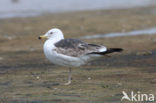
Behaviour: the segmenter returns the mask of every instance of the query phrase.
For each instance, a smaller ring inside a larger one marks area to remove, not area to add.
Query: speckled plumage
[[[92,44],[88,44],[77,39],[63,39],[53,45],[57,46],[56,47],[56,52],[66,55],[76,57],[84,56],[88,54],[90,54],[94,52],[100,52],[98,51],[102,48],[106,48],[103,46]]]

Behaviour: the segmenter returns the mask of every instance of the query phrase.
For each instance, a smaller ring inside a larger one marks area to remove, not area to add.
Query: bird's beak
[[[43,35],[41,36],[39,36],[38,39],[47,39],[47,36]]]

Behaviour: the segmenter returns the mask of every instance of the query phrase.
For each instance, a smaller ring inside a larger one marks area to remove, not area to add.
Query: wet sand
[[[149,8],[132,9],[122,10],[106,10],[90,11],[56,14],[46,14],[39,17],[19,18],[0,20],[0,83],[0,102],[5,103],[76,103],[121,103],[122,91],[124,90],[128,92],[132,91],[144,93],[151,93],[156,94],[156,55],[156,35],[142,35],[138,36],[94,39],[88,40],[83,38],[83,41],[94,43],[103,44],[109,47],[120,47],[126,50],[122,53],[117,53],[109,55],[95,61],[94,61],[83,67],[75,68],[73,71],[73,83],[69,86],[62,85],[62,83],[66,82],[68,73],[67,68],[57,66],[50,63],[44,56],[42,49],[43,41],[38,40],[37,37],[53,27],[57,27],[63,30],[66,38],[78,38],[82,36],[88,35],[101,34],[113,32],[127,32],[133,30],[150,28],[151,27],[156,27],[156,19],[155,7]]]

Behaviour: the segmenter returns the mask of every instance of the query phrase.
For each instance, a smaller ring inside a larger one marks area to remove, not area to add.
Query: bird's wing
[[[55,47],[56,52],[62,54],[75,57],[79,57],[84,55],[91,54],[93,52],[99,52],[100,48],[101,49],[106,47],[94,44],[88,44],[77,39],[62,39],[62,40],[56,43],[55,44],[56,49]]]

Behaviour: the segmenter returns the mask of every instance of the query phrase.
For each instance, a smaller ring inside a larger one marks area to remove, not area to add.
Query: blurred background
[[[133,90],[136,94],[139,90],[142,93],[151,93],[156,95],[156,39],[156,0],[0,0],[0,103],[81,103],[121,103],[122,92],[123,90],[129,93]],[[66,68],[54,65],[45,58],[43,53],[43,49],[44,40],[38,40],[37,37],[45,33],[50,29],[55,27],[62,30],[66,38],[75,38],[80,39],[86,42],[100,44],[109,47],[119,47],[124,49],[124,52],[106,56],[90,63],[88,65],[73,70],[73,83],[69,86],[60,85],[66,81],[68,72]],[[123,101],[126,103],[129,101]]]
[[[77,11],[89,10],[106,9],[117,9],[128,8],[141,7],[145,7],[149,6],[156,5],[156,1],[154,0],[108,0],[86,0],[74,0],[76,1],[70,0],[65,0],[67,1],[59,0],[22,0],[1,0],[0,3],[0,14],[1,12],[0,18],[18,17],[33,16],[45,13],[55,13],[60,12]]]

